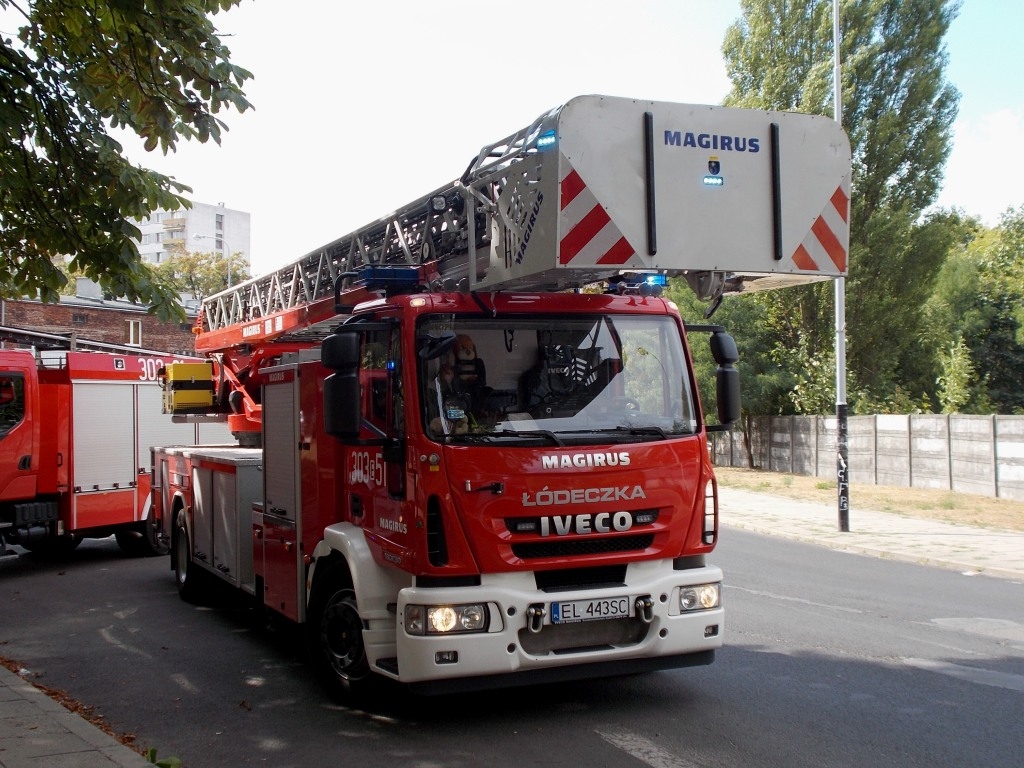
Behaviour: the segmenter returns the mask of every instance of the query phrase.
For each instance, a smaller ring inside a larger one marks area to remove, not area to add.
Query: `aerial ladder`
[[[196,322],[196,351],[222,362],[219,401],[233,433],[250,444],[259,430],[261,408],[253,387],[245,386],[269,361],[319,342],[354,305],[376,297],[395,280],[410,280],[423,290],[435,292],[565,291],[604,281],[616,290],[681,276],[712,311],[725,295],[779,288],[832,279],[846,273],[850,184],[849,144],[840,126],[826,117],[786,112],[768,112],[590,96],[575,99],[478,152],[460,177],[409,204],[278,269],[206,298]],[[621,125],[631,125],[631,135],[617,135]]]

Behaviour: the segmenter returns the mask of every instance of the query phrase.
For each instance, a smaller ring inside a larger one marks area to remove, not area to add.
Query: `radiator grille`
[[[542,558],[584,556],[628,552],[641,552],[652,546],[654,539],[654,534],[611,537],[592,537],[584,539],[521,543],[512,545],[512,551],[515,556],[525,560]]]

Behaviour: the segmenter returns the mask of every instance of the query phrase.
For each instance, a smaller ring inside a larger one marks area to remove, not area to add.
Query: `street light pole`
[[[840,532],[849,532],[849,500],[848,429],[846,391],[846,356],[845,279],[842,275],[835,281],[835,332],[836,388],[838,527]],[[839,0],[833,1],[834,87],[834,116],[837,123],[842,124],[841,79],[840,53],[841,37],[839,14]]]
[[[232,283],[231,274],[231,253],[225,238],[197,233],[193,235],[193,239],[197,240],[206,239],[213,239],[215,243],[219,240],[222,245],[222,252],[226,259],[227,287],[230,288]]]

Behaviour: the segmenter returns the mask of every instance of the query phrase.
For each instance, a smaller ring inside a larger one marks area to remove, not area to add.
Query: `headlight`
[[[680,588],[679,609],[684,612],[717,608],[720,604],[720,584],[715,583]]]
[[[468,604],[464,605],[444,605],[436,606],[406,605],[404,613],[404,622],[406,633],[413,635],[432,635],[473,632],[485,632],[488,628],[488,613],[485,604]]]

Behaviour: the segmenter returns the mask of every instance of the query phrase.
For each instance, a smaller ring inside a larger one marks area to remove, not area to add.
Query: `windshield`
[[[536,317],[464,317],[447,315],[426,317],[420,327],[419,378],[425,430],[431,438],[453,442],[494,442],[505,445],[511,439],[541,439],[552,443],[655,440],[697,432],[697,414],[678,326],[670,317],[645,315],[571,315]]]

